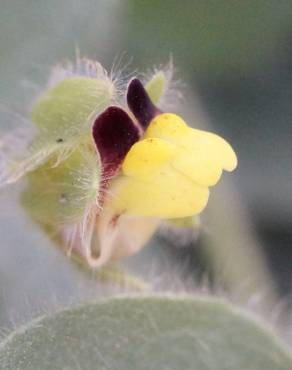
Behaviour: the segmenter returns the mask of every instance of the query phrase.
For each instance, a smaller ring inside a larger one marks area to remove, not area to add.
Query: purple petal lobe
[[[128,106],[144,130],[146,129],[152,119],[157,115],[161,113],[161,112],[152,102],[148,94],[143,85],[139,79],[133,79],[128,86],[127,99]]]
[[[103,170],[103,174],[107,179],[115,174],[132,145],[139,140],[139,129],[125,111],[118,107],[111,106],[98,116],[94,123],[92,132],[95,143],[101,159]]]

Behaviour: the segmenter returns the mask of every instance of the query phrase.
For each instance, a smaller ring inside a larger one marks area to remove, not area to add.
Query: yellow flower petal
[[[222,138],[210,132],[199,130],[188,127],[182,119],[174,114],[166,113],[158,116],[151,122],[145,134],[145,138],[158,137],[172,143],[177,146],[176,152],[176,156],[173,162],[174,167],[186,174],[194,181],[202,185],[211,186],[217,183],[222,173],[222,168],[231,171],[237,166],[237,158],[231,146]]]
[[[144,176],[150,173],[151,174],[155,169],[159,169],[163,165],[173,159],[175,152],[176,147],[172,144],[164,140],[157,138],[149,138],[138,142],[133,145],[127,155],[123,163],[122,169],[124,173],[129,176]]]
[[[232,171],[236,168],[237,164],[237,159],[236,155],[234,151],[228,142],[219,136],[210,132],[194,129],[190,129],[192,133],[190,135],[190,140],[194,143],[196,142],[195,148],[198,154],[201,153],[203,160],[205,155],[210,158],[210,161],[212,157],[213,160],[217,158],[220,162],[224,170]]]
[[[191,216],[200,213],[206,206],[209,195],[208,187],[213,185],[219,180],[223,169],[230,171],[236,167],[237,161],[234,151],[226,141],[217,135],[188,127],[181,118],[173,114],[165,113],[158,116],[152,120],[145,134],[144,139],[134,144],[125,158],[122,168],[122,175],[116,179],[111,188],[111,192],[115,206],[122,212],[132,215],[149,216],[163,218],[178,218]]]
[[[150,123],[144,135],[144,138],[151,138],[155,137],[164,139],[168,141],[174,141],[175,143],[179,143],[183,144],[186,135],[187,135],[189,127],[186,124],[183,119],[176,115],[171,113],[164,113],[155,117]]]
[[[208,188],[196,184],[178,172],[169,165],[165,165],[160,170],[156,170],[153,174],[146,175],[145,177],[130,177],[124,176],[118,179],[111,190],[116,196],[114,201],[116,205],[122,212],[124,211],[131,215],[150,216],[162,218],[176,218],[185,217],[199,213],[203,210],[207,203],[209,194]]]

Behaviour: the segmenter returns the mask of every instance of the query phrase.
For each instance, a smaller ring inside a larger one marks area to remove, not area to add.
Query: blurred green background
[[[215,130],[230,141],[236,149],[239,160],[238,170],[232,176],[242,202],[247,207],[249,221],[257,235],[282,297],[288,300],[292,295],[292,44],[292,1],[273,0],[192,0],[179,1],[147,0],[0,0],[0,130],[4,131],[19,124],[17,117],[11,118],[11,110],[26,115],[32,100],[45,85],[51,66],[60,61],[68,59],[74,60],[77,46],[82,55],[97,59],[109,70],[114,60],[125,54],[124,60],[133,59],[129,68],[145,71],[154,64],[166,63],[171,55],[178,70],[177,74],[195,94],[190,96],[187,89],[184,104],[191,106],[194,95]],[[94,294],[104,295],[105,291],[97,291],[93,278],[90,285],[82,275],[72,281],[73,267],[52,248],[50,243],[25,216],[15,200],[14,190],[1,193],[0,230],[0,303],[3,320],[17,321],[18,315],[30,315],[31,307],[35,310],[63,302],[69,302]],[[162,247],[179,264],[186,264],[191,270],[194,265],[204,270],[205,262],[199,248],[177,248],[173,245]]]

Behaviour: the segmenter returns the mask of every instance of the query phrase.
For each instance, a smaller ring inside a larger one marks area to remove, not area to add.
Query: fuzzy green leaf
[[[177,370],[181,369],[200,370],[292,370],[292,359],[277,338],[267,329],[247,315],[225,303],[212,299],[195,299],[190,297],[150,296],[148,297],[124,297],[111,299],[98,303],[91,303],[62,311],[52,316],[43,317],[16,331],[0,345],[0,357],[1,369],[10,370],[34,370],[38,369],[47,370],[74,369],[91,370],[100,369],[139,370],[160,369]]]

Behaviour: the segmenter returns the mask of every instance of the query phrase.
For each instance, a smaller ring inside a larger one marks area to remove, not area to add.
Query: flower
[[[47,231],[57,232],[57,241],[68,253],[83,259],[92,267],[99,267],[111,261],[136,252],[147,242],[163,219],[177,219],[197,215],[205,208],[209,197],[209,188],[218,182],[223,170],[233,171],[238,163],[232,147],[222,138],[212,133],[189,127],[182,118],[172,113],[164,112],[154,104],[141,81],[136,78],[131,80],[126,90],[127,106],[121,106],[118,101],[114,82],[99,65],[86,61],[78,62],[86,72],[85,76],[70,69],[39,100],[32,113],[32,120],[38,129],[23,159],[15,166],[2,165],[7,183],[15,181],[27,173],[28,185],[22,196],[23,203],[33,218]],[[158,77],[151,80],[149,91],[157,98],[157,91],[162,91],[166,80],[160,71]]]
[[[212,133],[191,128],[177,115],[170,113],[162,113],[152,102],[141,82],[137,79],[133,79],[129,85],[127,95],[128,106],[135,117],[142,131],[140,140],[134,140],[138,137],[137,127],[134,121],[130,125],[131,119],[121,108],[111,107],[98,117],[93,126],[93,135],[98,149],[104,162],[103,168],[108,168],[107,160],[111,152],[111,171],[115,162],[118,169],[121,163],[121,168],[110,184],[108,194],[106,198],[104,212],[107,216],[105,225],[101,222],[102,228],[101,237],[106,240],[106,235],[111,235],[119,230],[119,222],[124,221],[120,226],[125,228],[125,223],[134,221],[145,226],[151,221],[151,233],[157,226],[157,220],[166,219],[182,218],[199,214],[206,206],[209,196],[209,187],[214,185],[219,181],[223,169],[230,171],[234,170],[237,165],[237,158],[231,146],[222,138]],[[119,142],[120,152],[117,159],[113,160],[113,155],[106,144],[107,151],[103,154],[103,141],[100,135],[100,127],[120,127],[123,119],[126,128],[124,135],[118,134],[120,138],[125,137],[124,141],[125,147]],[[112,258],[117,251],[120,258],[122,249],[125,254],[132,253],[132,249],[126,245],[112,252]],[[114,220],[114,227],[105,228],[111,224],[110,220]],[[135,243],[135,250],[141,246],[141,242]],[[141,235],[149,235],[148,230]]]

